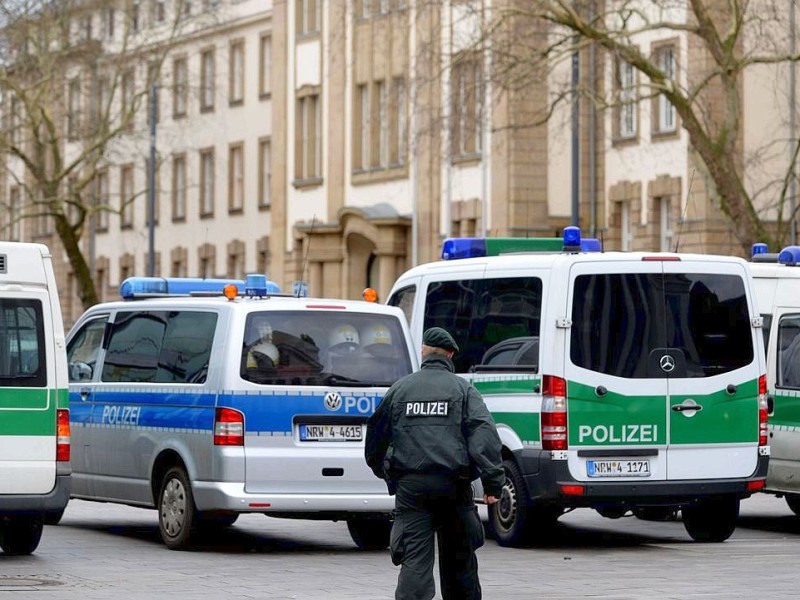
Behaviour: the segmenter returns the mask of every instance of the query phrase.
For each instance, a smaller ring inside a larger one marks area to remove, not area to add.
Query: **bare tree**
[[[577,85],[563,77],[564,66],[576,56],[590,57],[588,50],[594,46],[598,62],[612,71],[610,79],[617,77],[612,65],[622,62],[637,71],[637,101],[663,97],[675,108],[713,199],[730,224],[739,244],[746,253],[754,241],[767,241],[773,247],[780,247],[789,239],[797,209],[792,190],[796,178],[795,165],[800,147],[787,125],[782,136],[759,148],[744,148],[743,95],[746,75],[768,72],[776,88],[768,92],[784,96],[783,122],[788,122],[788,69],[800,56],[791,50],[788,11],[797,9],[772,0],[503,0],[489,4],[477,0],[457,5],[464,21],[480,22],[480,31],[470,43],[474,50],[490,49],[492,70],[486,75],[497,92],[510,96],[548,85],[547,100],[527,112],[524,124],[518,118],[507,126],[540,126],[553,116],[558,106],[572,101],[575,93],[601,109],[618,107],[627,100],[620,96],[620,86],[608,85],[602,76],[590,84],[584,77]],[[693,63],[669,70],[648,45],[656,36],[678,36]],[[761,178],[752,176],[760,170]]]
[[[158,0],[151,3],[123,0],[112,2],[101,0],[11,0],[0,3],[0,103],[4,119],[0,137],[0,171],[15,191],[2,199],[5,233],[29,219],[49,219],[66,252],[84,308],[96,303],[98,298],[89,263],[80,245],[92,222],[109,213],[124,211],[133,198],[112,205],[97,189],[98,175],[116,160],[130,161],[131,143],[148,135],[148,126],[142,110],[161,71],[166,55],[191,27],[188,2]]]

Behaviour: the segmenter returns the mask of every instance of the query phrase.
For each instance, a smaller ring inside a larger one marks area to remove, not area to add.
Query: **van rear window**
[[[0,299],[0,387],[45,387],[47,379],[46,374],[45,351],[42,305],[40,301],[31,299]]]
[[[387,386],[411,372],[411,362],[400,322],[395,318],[387,315],[349,312],[265,311],[250,313],[246,321],[239,376],[250,382],[268,385],[310,385]]]
[[[570,357],[575,365],[598,372],[625,378],[651,378],[664,376],[657,361],[667,351],[676,358],[676,368],[671,377],[707,377],[728,372],[751,363],[754,357],[753,333],[743,280],[740,276],[721,274],[654,274],[613,274],[583,275],[575,279],[573,300]]]

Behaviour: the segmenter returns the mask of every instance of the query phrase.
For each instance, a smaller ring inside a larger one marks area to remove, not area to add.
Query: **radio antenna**
[[[686,215],[688,209],[689,201],[691,197],[691,192],[695,173],[695,169],[693,168],[690,176],[690,180],[687,192],[686,203],[681,218],[679,230],[675,245],[675,253],[678,253],[679,249],[679,245],[682,233],[683,225],[685,221]]]
[[[300,298],[302,283],[305,279],[305,274],[307,266],[310,247],[311,242],[313,235],[315,224],[315,215],[313,215],[311,224],[307,238],[306,250],[302,265],[300,281],[300,285],[297,286],[295,292],[295,296]]]

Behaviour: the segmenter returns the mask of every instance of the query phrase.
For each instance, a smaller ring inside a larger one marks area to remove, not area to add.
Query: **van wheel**
[[[360,549],[369,550],[379,550],[387,548],[389,546],[392,523],[389,519],[368,519],[354,518],[347,520],[348,530],[353,540]]]
[[[534,532],[538,541],[543,541],[551,537],[554,532],[557,519],[563,512],[561,508],[556,506],[528,506],[524,480],[517,464],[512,460],[504,460],[503,465],[506,476],[499,501],[488,506],[490,527],[498,544],[502,546],[518,546],[533,541]]]
[[[0,546],[5,554],[10,555],[28,555],[34,552],[38,546],[43,532],[43,520],[41,516],[26,516],[22,517],[12,517],[0,525],[0,536],[2,539]]]
[[[692,505],[686,506],[681,509],[685,528],[694,541],[701,542],[708,542],[715,543],[724,541],[730,537],[735,529],[739,511],[740,502],[738,498],[721,497],[704,500]]]
[[[192,492],[188,477],[183,468],[179,467],[173,467],[166,472],[160,488],[158,509],[159,513],[159,531],[163,541],[169,549],[178,550],[187,548],[190,544],[194,530],[197,512],[194,504]]]
[[[788,506],[792,511],[796,515],[800,516],[800,495],[796,494],[786,494],[785,499]]]

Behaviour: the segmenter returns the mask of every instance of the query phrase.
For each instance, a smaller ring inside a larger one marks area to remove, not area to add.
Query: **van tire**
[[[60,509],[62,510],[52,513],[48,513],[44,515],[43,521],[45,525],[58,525],[62,519],[65,511],[65,509]]]
[[[20,516],[11,517],[0,523],[0,546],[6,555],[28,555],[34,552],[38,546],[41,539],[44,524],[41,516]]]
[[[389,546],[392,523],[389,519],[373,519],[353,518],[347,520],[348,530],[354,542],[360,549],[367,550],[382,550]]]
[[[528,501],[524,479],[518,466],[515,461],[508,459],[502,463],[506,476],[499,501],[488,506],[489,522],[490,529],[498,544],[505,547],[526,545],[534,540],[534,533],[538,541],[545,541],[552,537],[558,517],[562,514],[562,508],[554,506],[531,506]]]
[[[163,541],[168,548],[174,550],[186,549],[190,545],[195,529],[197,513],[189,480],[185,470],[181,467],[173,467],[167,471],[162,481],[158,498],[159,532]]]
[[[695,504],[682,507],[683,522],[686,530],[693,539],[698,542],[713,543],[723,542],[733,534],[739,513],[740,500],[735,497],[718,497],[700,501]]]
[[[785,499],[788,506],[792,511],[795,515],[800,516],[800,494],[786,494]]]

